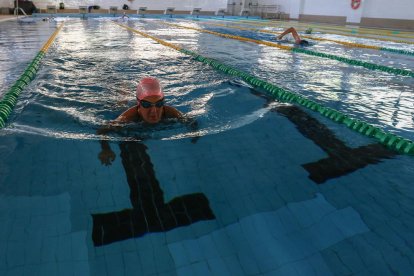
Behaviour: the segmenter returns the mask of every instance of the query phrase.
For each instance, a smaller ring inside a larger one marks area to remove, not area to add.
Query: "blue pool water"
[[[414,264],[414,204],[414,158],[397,155],[369,139],[310,111],[272,100],[236,78],[222,74],[173,50],[124,29],[107,20],[90,20],[69,19],[43,60],[36,77],[22,93],[6,128],[0,131],[0,275],[337,275],[411,275]],[[318,58],[164,25],[161,19],[128,20],[127,25],[253,74],[261,78],[409,139],[414,139],[413,79]],[[167,102],[199,122],[196,128],[171,122],[154,127],[137,124],[127,125],[123,131],[103,137],[96,134],[98,128],[134,104],[134,91],[137,81],[145,75],[157,76],[164,86]],[[0,23],[1,41],[0,96],[11,86],[60,22],[38,22],[25,24],[8,21]],[[311,49],[414,71],[413,57],[369,50],[356,50],[325,42],[318,43]],[[201,22],[179,18],[168,22],[261,39],[266,38],[258,34],[211,27]],[[100,139],[108,139],[116,157],[110,166],[103,166],[98,157],[101,150]]]

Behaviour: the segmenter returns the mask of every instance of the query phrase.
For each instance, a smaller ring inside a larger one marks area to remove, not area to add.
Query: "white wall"
[[[280,5],[283,12],[289,13],[291,18],[298,19],[300,14],[312,15],[339,16],[343,16],[347,17],[347,22],[352,23],[360,23],[362,17],[399,19],[405,19],[414,20],[414,0],[361,0],[362,2],[361,6],[356,10],[351,8],[351,0],[259,0],[259,5]]]
[[[11,7],[9,8],[13,7],[13,1],[11,0],[0,0],[0,7]]]
[[[261,5],[279,5],[281,10],[280,10],[281,12],[290,13],[290,2],[293,0],[258,0],[258,4]]]
[[[47,4],[57,4],[60,2],[64,2],[67,8],[77,7],[81,5],[85,6],[98,5],[104,9],[109,8],[109,6],[117,6],[120,10],[124,4],[128,5],[132,9],[137,9],[140,7],[146,7],[150,10],[164,10],[168,7],[175,7],[176,10],[186,10],[190,11],[194,8],[202,8],[202,11],[216,11],[219,9],[227,8],[227,0],[211,0],[213,1],[205,0],[135,0],[131,2],[124,0],[121,1],[117,0],[33,0],[36,6],[44,7],[46,2],[50,2]]]
[[[414,0],[396,0],[392,1],[388,0],[365,0],[364,3],[363,17],[376,18],[402,19],[414,20]]]

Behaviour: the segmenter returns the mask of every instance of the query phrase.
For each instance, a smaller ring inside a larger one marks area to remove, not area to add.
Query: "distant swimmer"
[[[287,29],[275,39],[280,40],[284,37],[284,36],[291,33],[293,37],[295,40],[295,44],[303,46],[305,46],[309,45],[309,42],[306,40],[301,39],[299,35],[295,29],[296,28],[291,27]]]
[[[129,19],[129,16],[125,13],[127,12],[123,12],[123,14],[121,18],[119,19],[125,21]]]
[[[55,17],[51,16],[52,17],[47,17],[42,19],[42,21],[55,21]]]

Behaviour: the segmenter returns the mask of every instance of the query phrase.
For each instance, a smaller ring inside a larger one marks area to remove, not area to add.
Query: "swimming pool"
[[[0,130],[0,257],[0,274],[80,275],[275,275],[410,274],[413,269],[414,253],[412,248],[414,224],[413,200],[414,160],[411,156],[398,155],[367,138],[308,110],[274,100],[235,77],[225,75],[174,50],[131,32],[107,20],[74,20],[66,22],[44,59],[36,77],[23,91],[5,129]],[[409,139],[413,139],[413,78],[374,71],[333,61],[164,25],[163,20],[147,18],[122,23],[225,63]],[[96,135],[96,130],[107,120],[113,119],[134,102],[134,88],[139,78],[146,75],[157,76],[164,86],[168,103],[198,120],[196,130],[175,122],[153,127],[129,124],[124,131],[104,137]],[[1,70],[2,93],[12,84],[57,26],[53,21],[19,25],[15,21],[0,22],[1,30],[8,34],[1,47],[13,54],[1,56],[8,63]],[[353,50],[327,42],[317,42],[314,49],[413,70],[414,57],[368,50]],[[103,166],[99,159],[100,139],[109,139],[116,158],[111,166]],[[179,18],[166,21],[201,28],[212,28],[203,22]],[[254,37],[258,34],[237,31],[238,35]],[[214,30],[234,34],[235,30],[219,28]],[[24,34],[14,39],[11,47],[12,33]],[[404,48],[413,51],[414,47],[405,44]]]

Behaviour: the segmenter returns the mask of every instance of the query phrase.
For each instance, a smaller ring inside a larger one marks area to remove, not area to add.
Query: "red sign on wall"
[[[352,9],[356,10],[357,9],[360,7],[361,3],[362,0],[351,0],[351,5]]]

